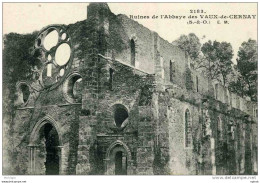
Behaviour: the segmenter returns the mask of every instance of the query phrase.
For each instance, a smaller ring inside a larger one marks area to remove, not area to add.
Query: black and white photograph
[[[258,59],[257,23],[258,19],[258,3],[230,2],[144,3],[81,2],[77,3],[54,3],[32,2],[14,3],[2,2],[2,165],[2,176],[10,177],[24,175],[22,180],[26,180],[26,176],[36,176],[40,179],[50,175],[60,176],[71,175],[85,177],[92,175],[106,176],[117,175],[125,176],[162,175],[173,177],[198,176],[210,176],[208,183],[216,175],[220,179],[227,179],[228,175],[232,183],[237,176],[244,176],[247,182],[258,182]]]

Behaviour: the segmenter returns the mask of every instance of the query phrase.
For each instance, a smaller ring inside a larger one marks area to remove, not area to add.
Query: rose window
[[[53,25],[48,27],[41,30],[36,39],[34,47],[34,51],[38,50],[41,54],[40,59],[42,62],[42,67],[40,70],[40,82],[44,89],[45,88],[54,87],[61,83],[65,76],[67,75],[72,63],[73,57],[73,53],[71,40],[69,34],[63,26]]]

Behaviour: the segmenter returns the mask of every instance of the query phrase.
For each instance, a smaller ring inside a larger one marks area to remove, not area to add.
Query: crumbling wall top
[[[96,17],[101,15],[102,16],[107,16],[112,13],[111,12],[111,11],[107,3],[99,2],[100,3],[96,2],[93,2],[92,4],[91,2],[87,8],[87,18]]]

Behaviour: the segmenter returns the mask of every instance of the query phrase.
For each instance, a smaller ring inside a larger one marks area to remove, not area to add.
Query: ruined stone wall
[[[115,16],[105,7],[104,11],[95,11],[93,15],[90,10],[88,16],[88,22],[92,25],[90,29],[87,29],[87,35],[98,35],[88,39],[88,47],[85,59],[84,67],[81,71],[85,87],[83,93],[82,109],[83,113],[80,122],[78,157],[79,174],[104,174],[106,170],[106,162],[105,162],[107,150],[111,144],[118,140],[127,145],[131,152],[132,158],[131,167],[131,171],[135,171],[140,174],[152,174],[151,134],[154,128],[146,128],[151,125],[151,117],[148,122],[143,122],[144,126],[139,123],[139,112],[138,108],[139,104],[149,104],[149,100],[145,96],[145,89],[146,83],[150,80],[145,81],[145,77],[147,73],[135,69],[127,62],[130,60],[123,57],[124,52],[120,46],[113,47],[115,41],[125,43],[127,48],[129,40],[125,40],[125,32],[119,31],[117,40],[112,32],[121,27],[121,24],[111,18]],[[123,129],[116,127],[114,120],[114,113],[113,108],[115,104],[121,104],[127,108],[129,117],[126,125]],[[149,167],[142,157],[150,157],[150,164]],[[103,53],[99,48],[107,46]],[[107,30],[106,20],[109,22],[109,29]],[[124,58],[125,65],[120,62],[122,58]],[[110,73],[111,69],[113,70],[112,79]],[[97,4],[91,8],[99,8]],[[85,166],[90,168],[87,170],[83,170]],[[143,163],[137,163],[143,159]],[[147,167],[151,168],[147,172]],[[109,54],[112,49],[112,55]],[[117,56],[120,53],[122,57]],[[143,132],[148,129],[147,133]],[[141,45],[139,49],[143,49]],[[97,53],[101,54],[98,57]],[[141,129],[139,131],[139,124]]]
[[[62,160],[61,169],[62,174],[74,174],[74,171],[76,164],[75,148],[77,148],[78,140],[77,142],[78,130],[78,106],[74,105],[66,104],[63,97],[62,92],[62,85],[58,89],[45,93],[41,93],[37,99],[34,106],[26,106],[17,110],[16,112],[15,125],[14,129],[18,132],[14,132],[13,136],[16,140],[17,145],[13,150],[18,152],[17,157],[12,158],[17,161],[14,163],[18,166],[23,165],[21,168],[17,168],[17,174],[29,174],[29,153],[30,149],[28,145],[33,142],[30,142],[30,136],[34,135],[38,136],[40,134],[32,134],[32,132],[35,128],[42,120],[49,121],[49,118],[53,119],[60,129],[55,129],[60,133],[62,141],[60,145],[63,149],[63,156]],[[37,159],[35,160],[36,164],[41,163],[43,164],[46,160],[43,157],[42,160]],[[34,172],[37,174],[41,174],[40,172],[44,173],[44,171],[41,171],[38,167],[38,171]],[[36,146],[39,144],[31,144]],[[37,130],[36,133],[40,133]]]
[[[154,71],[154,65],[153,58],[154,60],[153,39],[153,32],[141,25],[137,22],[130,19],[125,15],[118,15],[116,18],[120,23],[124,32],[124,36],[122,36],[122,38],[125,44],[124,50],[115,55],[115,58],[119,58],[118,59],[130,64],[131,54],[130,43],[131,38],[135,41],[136,48],[136,67],[141,69],[149,73],[153,73]]]
[[[19,174],[26,174],[30,173],[29,147],[30,137],[34,128],[38,121],[51,118],[57,124],[62,146],[61,155],[61,174],[107,174],[107,169],[109,162],[108,154],[110,146],[116,143],[125,144],[129,160],[129,174],[138,174],[142,175],[161,174],[181,175],[186,174],[250,174],[257,171],[257,130],[256,115],[251,121],[250,116],[254,116],[254,104],[229,92],[221,85],[216,89],[214,84],[203,77],[189,67],[189,59],[185,53],[161,38],[155,33],[123,15],[115,15],[111,13],[107,5],[94,3],[89,6],[87,20],[67,26],[73,42],[74,58],[70,72],[62,84],[53,90],[32,93],[27,104],[16,111],[15,126],[13,136],[15,143],[13,158],[16,164],[15,171]],[[74,75],[81,76],[83,84],[82,95],[82,100],[70,100],[66,94],[68,87],[67,82]],[[127,109],[128,117],[124,127],[117,127],[115,123],[114,108],[115,104],[121,104]],[[185,112],[188,108],[191,120],[192,147],[185,147]],[[36,167],[38,174],[44,174],[45,151],[41,150],[36,156],[38,160]],[[131,66],[130,39],[135,39],[136,47],[136,67]],[[175,70],[173,81],[170,83],[170,60],[175,63]],[[28,81],[32,85],[37,86],[36,82]]]
[[[160,55],[161,56],[163,57],[164,63],[163,70],[164,68],[164,78],[166,81],[170,81],[170,62],[171,60],[174,64],[175,68],[174,67],[175,72],[174,75],[173,82],[179,85],[180,86],[185,87],[185,71],[187,63],[187,58],[185,57],[185,53],[178,48],[178,47],[171,44],[167,41],[163,39],[160,37],[158,37],[158,46],[157,48]]]
[[[184,102],[174,99],[172,99],[170,108],[168,112],[169,128],[169,138],[170,158],[169,167],[171,171],[170,174],[176,175],[191,174],[196,174],[195,163],[195,157],[193,153],[193,147],[185,147],[185,111],[188,109],[190,112],[192,117],[191,122],[192,120],[192,136],[196,138],[199,128],[199,119],[198,108],[189,104],[189,103]]]
[[[167,170],[167,174],[177,175],[190,174],[197,174],[197,149],[197,143],[199,143],[200,138],[201,128],[200,113],[198,104],[200,103],[195,102],[200,100],[200,99],[198,94],[187,91],[173,84],[174,87],[165,91],[166,92],[161,93],[161,99],[159,105],[162,108],[166,108],[162,112],[161,116],[159,120],[163,127],[162,133],[163,131],[168,139],[162,139],[162,142],[166,142],[167,155],[168,156],[167,164],[165,164]],[[192,146],[186,147],[185,144],[185,113],[187,109],[190,113],[192,142],[191,141]]]
[[[78,109],[78,105],[71,105],[71,103],[64,98],[64,83],[63,83],[55,89],[38,92],[39,85],[38,81],[32,80],[26,82],[30,87],[30,95],[28,101],[25,105],[17,106],[16,114],[14,119],[15,123],[14,130],[16,131],[12,134],[15,139],[16,144],[13,148],[12,158],[13,160],[13,165],[16,167],[14,173],[17,174],[32,174],[30,166],[30,147],[28,147],[33,130],[39,121],[43,120],[44,118],[47,122],[49,117],[56,122],[60,128],[56,130],[61,133],[62,144],[60,144],[63,152],[59,155],[62,160],[60,170],[61,174],[75,174],[75,169],[77,158],[78,134],[78,123],[79,119]],[[72,66],[71,72],[78,72],[80,63],[81,63],[82,59],[81,55],[82,51],[79,47],[80,42],[79,35],[84,27],[85,22],[79,22],[73,25],[66,26],[73,42],[72,49],[75,50],[75,55]],[[34,174],[45,174],[44,165],[46,158],[46,152],[44,152],[39,149],[35,150],[36,163],[35,167]]]
[[[12,135],[14,141],[14,147],[11,148],[13,152],[9,152],[11,156],[12,159],[10,160],[12,165],[13,165],[15,171],[14,171],[10,173],[19,174],[28,174],[29,159],[28,155],[29,153],[28,148],[29,140],[28,136],[30,135],[28,131],[30,127],[29,121],[33,111],[29,109],[27,110],[17,110],[16,113],[15,121],[14,126],[14,131]]]
[[[137,74],[135,74],[132,68],[121,64],[114,61],[114,63],[108,65],[114,69],[112,85],[112,88],[107,87],[103,87],[108,82],[101,82],[101,88],[99,96],[97,112],[98,112],[96,128],[97,133],[98,137],[98,143],[102,146],[104,155],[102,157],[106,158],[104,156],[107,151],[107,149],[111,144],[117,140],[120,140],[126,144],[135,157],[136,157],[138,142],[138,137],[140,132],[138,130],[138,123],[139,119],[138,108],[142,84],[142,78]],[[118,128],[115,123],[114,112],[113,107],[118,104],[120,104],[126,107],[128,112],[128,116],[127,121],[124,128]],[[132,160],[136,163],[136,158]],[[101,60],[99,61],[108,62],[105,60]],[[107,79],[107,77],[104,78]]]
[[[168,134],[169,143],[167,148],[167,154],[169,157],[169,161],[168,165],[171,174],[187,174],[188,171],[191,174],[204,174],[208,175],[215,174],[249,174],[245,172],[251,172],[252,175],[253,160],[247,157],[251,156],[257,159],[257,157],[252,150],[257,148],[254,144],[251,148],[250,144],[254,141],[252,135],[254,136],[255,132],[252,132],[251,127],[254,126],[254,122],[247,119],[245,116],[251,113],[252,109],[248,111],[247,108],[245,99],[237,97],[233,95],[236,106],[230,107],[230,99],[225,88],[221,86],[218,89],[218,96],[217,100],[212,97],[203,95],[199,92],[194,92],[194,90],[187,90],[176,85],[171,85],[167,84],[165,91],[161,95],[163,99],[159,105],[159,108],[168,108],[168,112],[166,114],[165,110],[158,110],[161,116],[159,121],[163,122],[167,121],[164,131]],[[189,149],[185,148],[183,141],[185,140],[184,137],[185,128],[184,123],[184,112],[186,108],[189,108],[192,118],[192,130],[193,146]],[[245,140],[245,134],[251,134],[249,139]],[[179,154],[185,154],[185,156],[179,157],[175,156]],[[207,101],[207,105],[203,104],[205,99]],[[211,91],[213,94],[213,89],[211,86]],[[167,142],[167,140],[163,139],[163,142]],[[254,164],[256,164],[256,160],[254,160]],[[167,116],[166,118],[162,116]]]
[[[163,71],[163,80],[167,83],[170,79],[170,60],[175,63],[175,70],[173,82],[184,88],[187,88],[187,82],[191,83],[190,89],[197,93],[197,81],[196,77],[198,77],[198,92],[203,95],[208,95],[215,98],[214,90],[215,84],[194,70],[189,65],[190,59],[188,55],[177,47],[171,44],[167,41],[163,39],[156,33],[151,31],[137,22],[124,15],[115,16],[110,10],[106,10],[109,11],[107,19],[101,18],[104,23],[100,23],[102,26],[107,25],[108,33],[103,35],[110,37],[108,40],[113,42],[117,41],[120,46],[112,47],[113,44],[108,44],[108,52],[113,52],[113,57],[127,64],[130,64],[131,53],[130,52],[130,40],[133,39],[136,44],[136,67],[149,73],[154,73],[156,74]],[[225,87],[218,83],[218,100],[224,103],[228,103],[229,100],[232,100],[232,94],[230,94]],[[238,98],[234,93],[233,98],[233,106],[243,111],[246,110],[241,98]],[[156,69],[160,61],[160,57],[164,58],[162,68]],[[187,69],[190,74],[190,76],[187,76]],[[112,34],[116,31],[117,29],[117,34]],[[115,35],[118,39],[114,39]],[[242,106],[240,108],[240,102]]]
[[[84,167],[84,160],[82,163],[81,154],[85,154],[86,160],[87,161],[93,160],[93,162],[88,162],[92,173],[97,174],[106,174],[106,162],[105,162],[107,151],[111,144],[119,140],[127,146],[131,152],[132,158],[131,171],[140,174],[152,174],[152,162],[153,156],[152,152],[153,144],[153,138],[152,116],[148,115],[147,120],[145,116],[139,114],[139,112],[143,113],[143,111],[149,110],[149,106],[147,107],[142,105],[149,105],[149,96],[145,96],[146,98],[142,99],[146,93],[143,93],[146,85],[149,85],[150,79],[146,77],[147,74],[136,70],[115,60],[110,60],[100,57],[98,60],[101,72],[99,74],[99,84],[95,106],[94,114],[90,112],[88,117],[84,117],[85,121],[81,121],[82,128],[80,128],[80,143],[78,163],[80,164],[80,167]],[[128,118],[124,128],[118,128],[115,123],[113,106],[120,104],[126,107],[128,112]],[[112,67],[113,71],[113,78],[112,83],[110,83],[109,72]],[[85,110],[90,110],[89,103],[88,103]],[[83,145],[88,146],[88,150],[82,148]],[[89,151],[92,147],[94,152],[92,155]],[[90,135],[89,130],[93,132]],[[92,141],[86,140],[87,139],[92,139]],[[151,160],[147,161],[146,162],[147,158]]]

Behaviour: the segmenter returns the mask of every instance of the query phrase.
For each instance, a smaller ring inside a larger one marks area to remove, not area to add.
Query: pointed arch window
[[[220,117],[219,116],[217,123],[218,124],[217,131],[218,139],[221,140],[222,140],[222,127],[223,129],[222,125],[222,121]]]
[[[199,80],[197,75],[196,78],[196,91],[199,92]]]
[[[29,85],[25,82],[20,82],[16,85],[17,93],[17,97],[15,101],[15,106],[23,106],[27,105],[28,102],[30,97],[30,89]]]
[[[114,104],[114,118],[115,124],[118,128],[122,128],[123,127],[127,124],[129,115],[128,116],[128,111],[126,107],[124,105],[120,104],[116,104],[115,106]]]
[[[215,99],[219,100],[218,99],[218,84],[215,84]]]
[[[135,66],[135,59],[136,53],[135,46],[135,42],[132,38],[130,42],[131,52],[131,65]]]
[[[170,81],[173,82],[173,79],[175,75],[175,62],[171,60],[170,61]]]
[[[20,89],[22,93],[22,98],[24,103],[26,103],[28,101],[30,93],[28,85],[24,84],[21,84],[20,87]]]
[[[113,77],[114,71],[111,67],[109,70],[109,89],[112,90],[113,90]]]
[[[192,125],[190,113],[188,109],[185,112],[185,147],[187,148],[191,148],[192,146]]]

